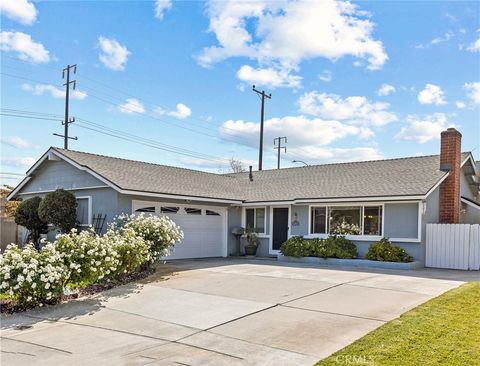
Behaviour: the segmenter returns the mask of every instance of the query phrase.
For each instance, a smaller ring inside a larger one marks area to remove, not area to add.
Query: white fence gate
[[[451,269],[476,270],[480,270],[480,225],[476,224],[472,225],[468,224],[427,224],[426,239],[426,267],[445,268]]]

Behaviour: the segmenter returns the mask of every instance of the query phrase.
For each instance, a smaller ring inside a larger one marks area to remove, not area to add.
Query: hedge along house
[[[171,259],[227,256],[237,250],[236,238],[230,233],[234,227],[256,227],[261,243],[257,255],[275,255],[287,237],[299,235],[308,238],[325,237],[342,223],[347,223],[354,234],[346,235],[358,246],[360,257],[365,254],[370,244],[385,236],[408,251],[417,260],[423,261],[425,254],[425,224],[430,223],[480,223],[479,173],[471,153],[461,153],[461,134],[453,128],[442,133],[440,155],[360,162],[320,165],[232,174],[217,174],[54,148],[50,148],[27,173],[26,177],[8,197],[25,199],[61,188],[71,192],[77,197],[79,225],[90,225],[95,214],[107,215],[107,222],[122,213],[143,213],[168,216],[180,225],[185,234],[185,240],[174,249]]]

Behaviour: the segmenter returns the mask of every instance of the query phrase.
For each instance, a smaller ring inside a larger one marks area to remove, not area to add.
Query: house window
[[[197,208],[185,208],[185,212],[190,215],[201,215],[201,209]]]
[[[87,226],[91,224],[91,212],[90,197],[80,197],[76,199],[77,205],[76,213],[78,226]]]
[[[361,207],[357,206],[347,207],[338,206],[340,207],[329,207],[329,233],[332,234],[357,235],[361,234],[362,230],[361,229]]]
[[[326,207],[312,207],[311,212],[311,233],[318,234],[324,234],[327,232],[326,213]]]
[[[310,234],[327,234],[354,235],[361,235],[382,236],[382,206],[330,206],[326,207],[311,207]]]
[[[255,231],[260,234],[265,234],[265,223],[266,219],[265,212],[265,208],[250,208],[246,209],[246,227],[249,228],[254,228]]]
[[[206,215],[209,216],[219,216],[221,215],[217,212],[212,210],[206,210]]]
[[[382,235],[382,206],[373,206],[371,207],[364,207],[364,222],[363,235],[376,235],[378,236]]]
[[[151,206],[149,207],[142,207],[135,210],[135,213],[155,213],[155,207]]]
[[[174,214],[178,212],[179,211],[179,207],[167,206],[162,206],[160,211],[162,212],[160,213],[165,213]]]

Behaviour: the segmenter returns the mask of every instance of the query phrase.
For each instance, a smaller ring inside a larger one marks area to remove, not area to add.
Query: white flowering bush
[[[69,233],[57,235],[55,242],[47,244],[39,252],[30,243],[22,249],[13,244],[8,246],[4,253],[0,255],[0,293],[5,294],[25,307],[46,303],[53,303],[60,300],[65,290],[97,283],[103,280],[117,279],[136,270],[143,265],[151,263],[160,257],[167,255],[172,246],[183,238],[183,233],[175,223],[166,217],[124,215],[119,217],[104,235],[99,236],[92,229],[79,232],[73,228]]]
[[[115,270],[111,273],[106,273],[107,276],[119,276],[133,271],[140,267],[143,264],[151,260],[151,256],[148,245],[144,239],[136,234],[133,229],[126,229],[121,231],[108,230],[106,234],[101,239],[102,245],[114,249],[118,263]]]
[[[105,277],[110,275],[116,272],[120,264],[119,254],[111,241],[102,239],[104,238],[99,236],[92,230],[87,230],[77,233],[77,229],[72,229],[70,233],[57,235],[54,244],[69,271],[69,282],[72,287],[82,286],[97,282]]]
[[[332,223],[331,234],[338,235],[357,235],[361,234],[361,230],[359,226],[355,224],[351,224],[347,222],[343,219],[340,223],[336,222]]]
[[[132,229],[136,235],[144,239],[148,246],[151,256],[151,261],[155,261],[161,257],[168,255],[171,249],[175,244],[183,239],[183,231],[172,220],[165,216],[155,216],[142,214],[136,215],[121,215],[117,217],[111,225],[111,229],[116,231],[123,232],[128,229]]]
[[[0,254],[0,292],[16,300],[23,305],[33,305],[47,303],[53,303],[59,300],[63,293],[63,287],[68,278],[68,271],[64,263],[60,254],[52,244],[47,244],[38,252],[31,243],[20,249],[16,244],[10,244],[6,249],[4,253]]]

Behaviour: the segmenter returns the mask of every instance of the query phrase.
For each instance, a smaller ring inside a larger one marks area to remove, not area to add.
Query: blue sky
[[[62,133],[61,121],[64,109],[62,70],[67,64],[77,64],[77,92],[72,96],[70,109],[77,122],[71,125],[71,134],[80,140],[70,142],[70,149],[218,172],[226,169],[227,160],[232,157],[257,166],[260,101],[251,90],[252,84],[273,94],[266,103],[265,168],[276,167],[273,137],[288,136],[287,153],[282,155],[282,166],[292,166],[291,160],[304,160],[309,164],[397,157],[439,153],[439,132],[450,126],[456,126],[463,134],[463,150],[473,150],[476,158],[480,157],[480,2],[423,1],[419,2],[342,2],[331,0],[316,2],[158,2],[65,2],[5,0],[1,4],[1,156],[0,183],[15,184],[32,163],[50,146],[62,147],[63,141],[51,133]]]

